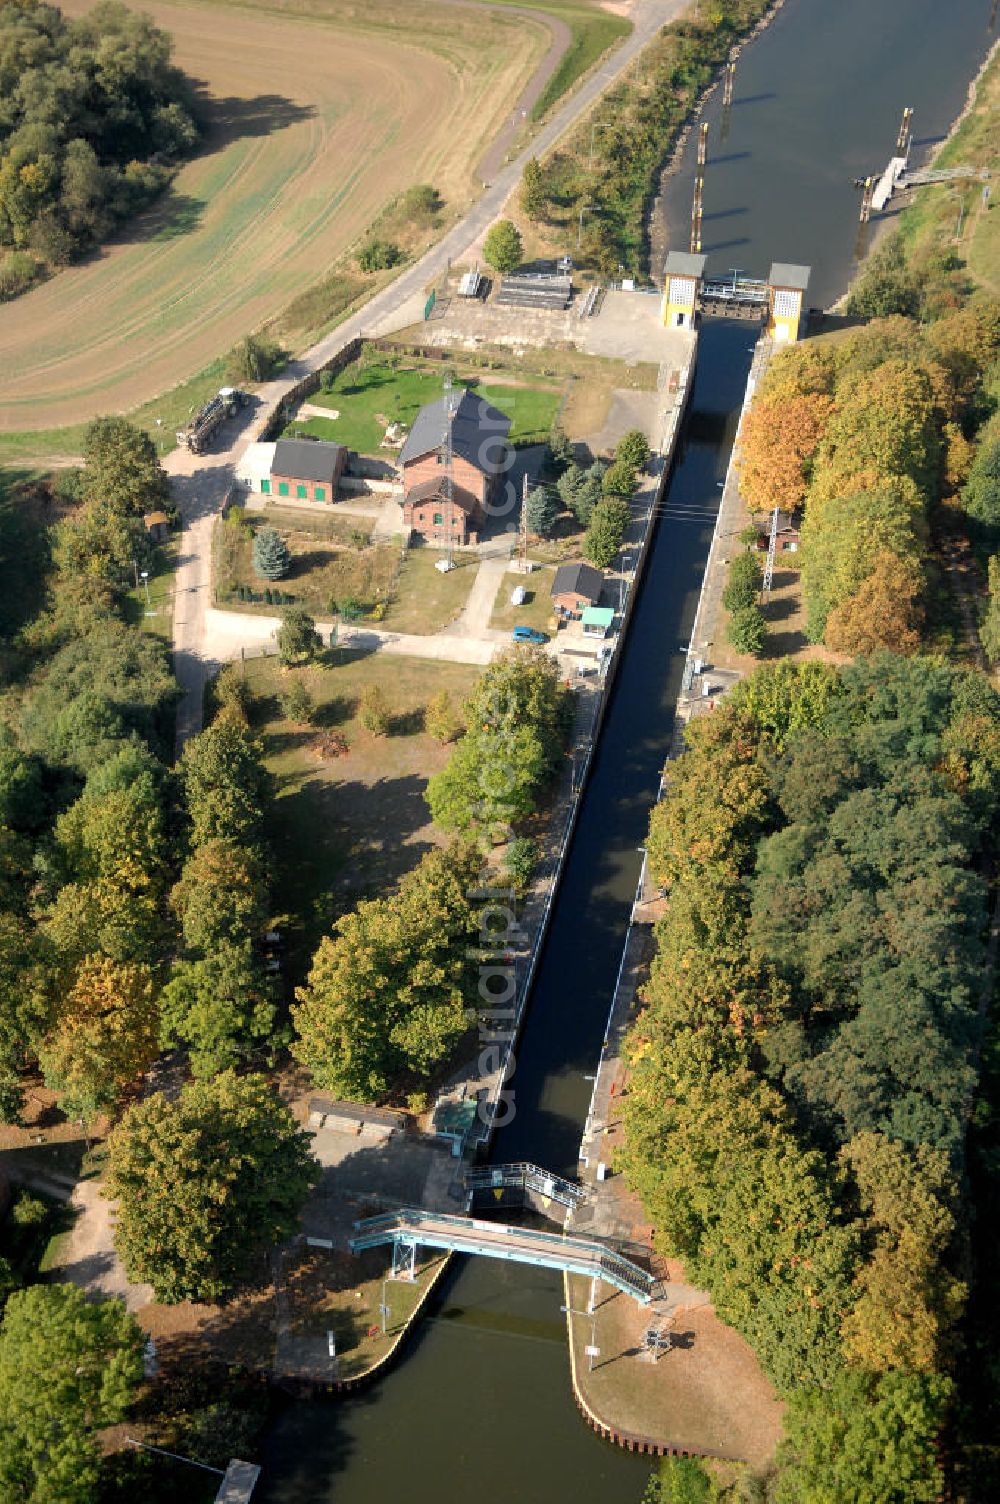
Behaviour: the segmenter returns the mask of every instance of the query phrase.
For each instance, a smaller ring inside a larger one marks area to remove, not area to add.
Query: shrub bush
[[[727,629],[727,636],[730,643],[737,652],[746,654],[759,655],[763,648],[767,634],[766,622],[758,605],[752,604],[735,611],[731,617]]]

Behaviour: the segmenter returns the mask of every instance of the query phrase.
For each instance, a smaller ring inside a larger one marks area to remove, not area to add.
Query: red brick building
[[[604,583],[602,573],[592,566],[581,561],[561,565],[556,571],[550,588],[554,608],[566,616],[577,617],[588,607],[596,606],[600,600]]]
[[[450,533],[453,546],[474,542],[489,513],[502,499],[503,479],[510,466],[510,448],[506,439],[512,422],[506,415],[466,389],[449,393],[420,410],[400,454],[404,487],[403,524],[433,543],[446,544]],[[451,430],[451,498],[446,494],[446,451],[449,425]]]
[[[329,503],[335,500],[337,485],[345,465],[348,450],[342,446],[328,441],[304,439],[279,439],[276,443],[269,476],[261,481],[261,493],[278,499],[305,500]]]

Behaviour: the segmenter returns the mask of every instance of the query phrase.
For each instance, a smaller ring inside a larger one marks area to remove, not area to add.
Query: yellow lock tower
[[[795,343],[800,335],[804,295],[809,283],[811,267],[786,263],[773,263],[768,278],[770,297],[767,331],[777,342]]]
[[[695,325],[706,259],[705,255],[672,250],[667,256],[664,269],[665,275],[665,285],[662,306],[662,321],[668,327],[692,329]]]

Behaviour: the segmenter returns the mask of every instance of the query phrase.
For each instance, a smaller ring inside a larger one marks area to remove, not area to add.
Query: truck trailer
[[[184,429],[176,432],[177,444],[195,453],[203,452],[211,436],[223,420],[233,415],[246,400],[245,393],[233,387],[224,387],[200,408]]]

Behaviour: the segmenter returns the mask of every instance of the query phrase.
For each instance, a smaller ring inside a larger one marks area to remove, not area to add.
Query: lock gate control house
[[[579,561],[559,566],[552,581],[551,594],[554,608],[561,614],[571,617],[578,617],[588,608],[598,606],[603,588],[603,576],[600,571],[588,564]]]
[[[420,410],[400,453],[404,492],[403,524],[432,543],[447,544],[458,546],[478,542],[478,534],[491,510],[502,503],[502,489],[512,454],[507,440],[512,420],[484,399],[465,389],[450,391]],[[447,484],[449,427],[451,458],[451,495],[449,500]],[[516,498],[512,498],[512,519],[516,519]]]

